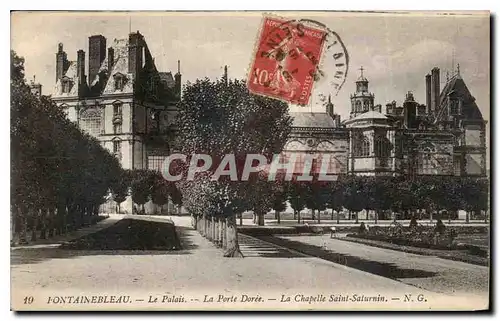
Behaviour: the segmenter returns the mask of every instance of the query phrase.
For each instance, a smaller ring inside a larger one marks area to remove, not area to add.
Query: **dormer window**
[[[126,80],[126,76],[120,73],[118,73],[114,75],[114,87],[115,91],[123,91]]]
[[[459,101],[455,99],[451,99],[449,104],[450,110],[449,108],[449,112],[451,116],[455,116],[459,115]]]
[[[70,93],[71,87],[71,80],[68,78],[63,78],[62,80],[61,78],[62,93]]]

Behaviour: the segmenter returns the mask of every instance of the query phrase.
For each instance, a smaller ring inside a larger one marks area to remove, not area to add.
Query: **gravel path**
[[[311,289],[329,291],[352,291],[381,292],[386,291],[395,292],[414,291],[414,288],[396,281],[377,276],[312,257],[297,256],[293,257],[281,256],[249,256],[243,259],[223,258],[223,252],[190,228],[190,217],[175,217],[171,217],[178,227],[181,240],[184,244],[184,251],[104,251],[66,250],[55,248],[29,248],[12,250],[11,270],[12,286],[16,288],[85,289],[91,290],[164,289],[187,290],[210,289],[233,290],[267,290]]]
[[[386,249],[379,248],[357,243],[346,242],[339,239],[330,239],[330,235],[323,235],[321,236],[282,236],[280,238],[304,243],[319,246],[329,251],[367,260],[386,264],[390,264],[402,269],[413,269],[428,272],[433,276],[410,278],[399,278],[398,280],[404,283],[416,286],[430,291],[451,294],[456,293],[461,294],[465,293],[475,295],[484,296],[488,296],[488,286],[489,268],[457,261],[452,261],[431,256],[412,254]]]

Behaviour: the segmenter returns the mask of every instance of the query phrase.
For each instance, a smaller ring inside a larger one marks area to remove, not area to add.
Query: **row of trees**
[[[61,109],[48,97],[33,95],[24,78],[24,59],[11,52],[11,204],[14,224],[13,231],[20,233],[20,242],[26,242],[28,225],[32,231],[32,240],[37,238],[37,229],[41,230],[41,238],[63,233],[77,228],[90,221],[92,217],[97,215],[99,206],[109,189],[116,185],[116,179],[122,171],[118,160],[105,150],[96,139],[80,131],[77,126],[69,121]]]
[[[447,177],[423,176],[410,179],[406,177],[384,177],[350,176],[340,176],[338,180],[330,182],[299,182],[295,181],[275,183],[282,186],[277,193],[269,195],[273,205],[260,211],[265,213],[270,210],[275,210],[279,221],[279,212],[283,211],[287,200],[294,211],[294,215],[300,223],[300,211],[306,208],[312,210],[312,218],[315,219],[315,213],[329,209],[337,213],[345,209],[351,212],[355,213],[357,222],[357,214],[363,210],[375,212],[375,220],[382,219],[388,219],[387,213],[397,213],[399,218],[408,219],[416,215],[417,211],[424,211],[432,218],[433,213],[438,213],[444,210],[454,213],[461,209],[466,211],[468,220],[472,211],[487,210],[488,206],[489,184],[487,179],[482,178],[445,176]],[[259,219],[256,223],[263,224],[263,219]],[[321,215],[317,215],[318,223]]]
[[[144,206],[148,201],[152,201],[156,205],[161,206],[167,204],[170,199],[174,204],[179,206],[182,205],[182,198],[180,192],[174,184],[165,180],[159,171],[136,169],[134,170],[123,170],[122,173],[112,191],[113,195],[113,200],[118,204],[118,213],[121,212],[119,207],[121,203],[125,201],[128,195],[130,195],[134,204],[139,206],[139,212],[145,212]]]

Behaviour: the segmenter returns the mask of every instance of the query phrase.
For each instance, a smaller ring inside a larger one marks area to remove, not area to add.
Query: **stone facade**
[[[125,169],[145,169],[162,170],[163,162],[170,152],[175,127],[173,122],[177,113],[176,104],[181,96],[181,85],[180,62],[178,62],[178,72],[174,75],[170,72],[159,72],[143,35],[138,32],[128,34],[128,39],[116,39],[106,48],[107,39],[101,35],[89,36],[88,78],[85,71],[85,62],[86,56],[84,50],[78,50],[75,61],[69,61],[62,43],[58,45],[56,56],[56,83],[51,97],[66,113],[68,118],[79,125],[82,130],[97,138],[103,146],[118,158]],[[160,208],[149,202],[145,205],[148,214],[175,213],[172,203]],[[130,196],[120,205],[122,213],[132,213],[134,206]],[[110,200],[101,206],[101,210],[107,212],[115,212],[117,207],[110,195]],[[42,89],[32,84],[32,92]]]
[[[169,154],[170,134],[174,129],[173,121],[177,112],[175,105],[180,98],[181,78],[180,69],[173,77],[171,72],[159,72],[143,36],[138,32],[129,34],[128,39],[115,39],[106,50],[106,38],[100,34],[89,37],[89,78],[85,73],[85,52],[81,50],[77,51],[77,61],[68,61],[63,48],[63,44],[59,44],[56,56],[56,84],[51,98],[65,110],[69,119],[77,123],[82,129],[98,139],[102,145],[117,157],[125,169],[160,169],[164,158]]]
[[[448,80],[441,92],[439,83],[440,73],[438,68],[434,68],[431,73],[425,77],[426,87],[426,105],[416,102],[412,93],[408,91],[402,106],[398,106],[396,101],[387,102],[385,112],[380,105],[374,105],[374,94],[369,91],[369,82],[362,72],[356,83],[356,90],[351,96],[351,109],[350,118],[341,122],[339,115],[334,114],[334,108],[330,101],[326,106],[326,112],[302,112],[290,113],[294,118],[292,134],[283,152],[318,155],[328,153],[335,158],[327,174],[348,174],[378,176],[391,175],[431,175],[482,176],[486,175],[486,145],[485,136],[486,122],[462,78],[458,67],[456,74]]]

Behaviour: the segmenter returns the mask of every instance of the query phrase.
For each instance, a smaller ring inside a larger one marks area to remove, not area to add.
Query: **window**
[[[357,157],[368,157],[370,154],[370,143],[367,137],[362,137],[360,138],[356,138],[354,142],[354,156]]]
[[[120,90],[118,91],[122,91],[124,88],[124,87],[126,80],[125,76],[121,74],[116,74],[114,77],[114,83],[115,91]]]
[[[355,106],[356,106],[355,111],[357,112],[361,112],[361,103],[360,101],[356,101]]]
[[[81,129],[86,132],[93,136],[98,136],[101,132],[101,112],[99,108],[90,108],[81,112],[80,117],[80,121],[79,121]]]
[[[433,159],[433,155],[435,152],[433,148],[429,147],[425,147],[421,153],[419,155],[417,161],[419,174],[436,174],[437,170],[436,166],[434,163]]]
[[[148,156],[148,169],[158,171],[162,171],[163,169],[163,164],[166,158],[166,156]]]
[[[369,109],[369,102],[368,101],[364,101],[364,105],[363,103],[364,107],[364,111],[368,111]]]
[[[375,144],[375,150],[376,156],[382,158],[386,158],[390,156],[390,142],[384,137],[380,137],[376,139]]]
[[[450,105],[450,109],[449,111],[450,115],[454,116],[459,115],[459,101],[457,100],[450,100],[449,107]]]
[[[120,103],[117,103],[113,104],[113,115],[116,116],[121,116],[122,114],[122,104]]]
[[[71,84],[70,80],[64,79],[66,80],[62,80],[62,93],[69,93],[71,88]]]
[[[121,141],[119,140],[114,140],[113,143],[113,153],[119,155],[121,155]]]
[[[121,134],[122,132],[122,125],[120,124],[113,124],[113,133],[116,134]]]

